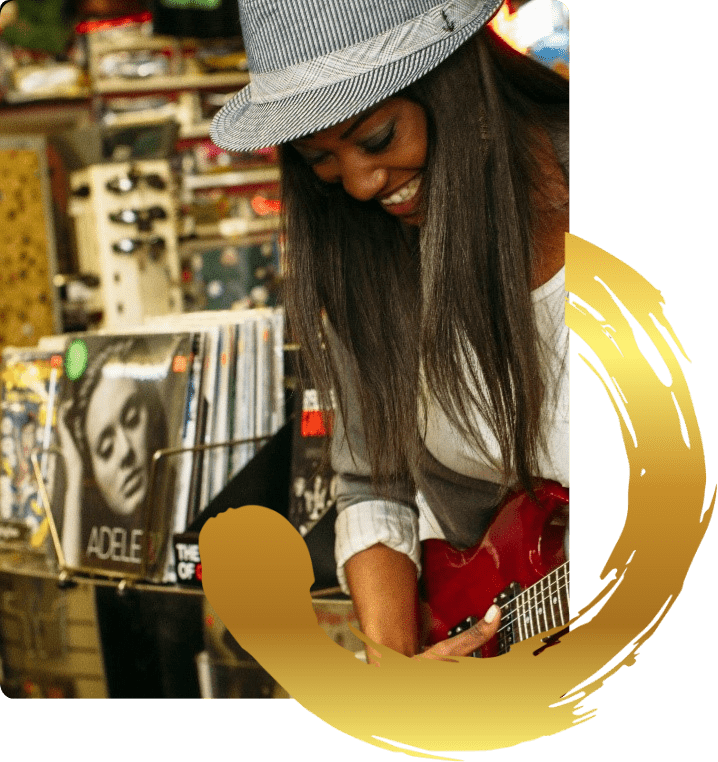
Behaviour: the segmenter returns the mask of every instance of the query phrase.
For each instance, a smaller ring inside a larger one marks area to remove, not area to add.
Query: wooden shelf
[[[44,104],[51,103],[55,101],[63,103],[82,102],[88,100],[90,95],[90,88],[80,87],[65,91],[49,91],[37,93],[24,93],[16,91],[9,91],[5,93],[4,98],[5,102],[9,105],[25,105]]]
[[[184,176],[183,181],[184,189],[189,190],[261,184],[279,182],[280,178],[280,171],[278,167],[269,166],[238,171],[223,172]]]
[[[92,92],[99,95],[127,93],[138,93],[231,87],[235,87],[239,89],[249,83],[250,79],[249,74],[244,72],[197,74],[183,75],[167,75],[135,79],[115,77],[95,80],[92,85]]]

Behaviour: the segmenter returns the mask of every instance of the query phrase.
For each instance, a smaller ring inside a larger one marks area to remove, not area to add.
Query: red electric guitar
[[[569,619],[569,570],[564,548],[564,538],[568,523],[568,490],[555,482],[545,481],[535,490],[537,501],[532,500],[525,492],[511,493],[503,503],[480,543],[468,550],[458,551],[443,540],[430,539],[423,542],[423,596],[432,613],[429,646],[457,634],[479,620],[494,601],[501,607],[501,624],[498,634],[473,655],[487,657],[506,653],[512,644],[566,624]],[[547,639],[546,647],[556,642],[565,630]]]

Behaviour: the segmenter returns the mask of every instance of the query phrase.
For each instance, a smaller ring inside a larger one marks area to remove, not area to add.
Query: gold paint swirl
[[[601,365],[592,369],[600,376],[617,412],[629,462],[628,513],[623,531],[607,562],[604,577],[615,569],[615,577],[579,615],[559,644],[534,657],[541,636],[518,643],[506,656],[488,660],[462,659],[455,663],[409,659],[384,648],[380,668],[368,666],[329,639],[316,621],[308,591],[312,580],[311,560],[302,538],[283,517],[258,505],[232,509],[207,522],[200,536],[204,589],[210,603],[242,647],[249,651],[300,704],[337,729],[374,745],[421,757],[440,758],[431,752],[498,749],[562,731],[593,715],[579,713],[575,705],[621,666],[633,664],[636,650],[653,632],[679,594],[688,569],[708,525],[715,500],[703,511],[706,476],[701,436],[678,356],[683,350],[663,314],[661,294],[629,266],[574,235],[567,235],[567,324],[594,352]]]

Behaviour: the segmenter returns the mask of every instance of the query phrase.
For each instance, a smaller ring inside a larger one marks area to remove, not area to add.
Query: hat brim
[[[289,142],[340,123],[401,91],[436,67],[486,24],[495,15],[504,0],[497,0],[489,4],[470,22],[457,31],[398,60],[328,86],[302,91],[294,95],[273,101],[257,103],[252,101],[252,88],[251,83],[236,94],[223,106],[213,119],[210,131],[211,138],[216,145],[228,151],[251,151]]]

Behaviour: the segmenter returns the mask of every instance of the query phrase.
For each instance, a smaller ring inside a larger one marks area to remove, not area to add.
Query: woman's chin
[[[135,514],[140,508],[144,502],[147,493],[143,491],[140,493],[129,497],[118,504],[115,504],[110,506],[113,513],[122,518],[127,518]]]

